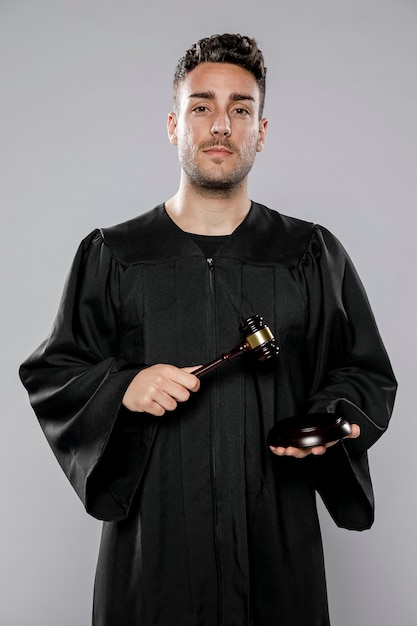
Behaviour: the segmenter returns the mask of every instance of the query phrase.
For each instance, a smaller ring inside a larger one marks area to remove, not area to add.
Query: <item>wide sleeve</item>
[[[143,366],[126,362],[120,355],[120,286],[123,269],[112,256],[99,231],[95,231],[83,241],[79,248],[67,279],[57,315],[50,334],[40,346],[20,367],[19,374],[29,394],[30,401],[46,437],[61,466],[89,513],[99,519],[115,521],[126,517],[131,503],[145,470],[156,429],[156,422],[144,414],[140,417],[125,410],[121,403],[126,389],[134,377]]]
[[[357,529],[367,528],[372,524],[374,516],[374,501],[367,456],[367,451],[378,439],[388,427],[397,387],[394,375],[363,286],[349,257],[340,242],[324,228],[317,226],[307,251],[303,257],[299,269],[308,313],[306,346],[307,372],[309,392],[306,411],[335,413],[360,426],[362,435],[357,439],[343,441],[327,451],[325,455],[307,459],[315,485],[330,513],[339,526]]]

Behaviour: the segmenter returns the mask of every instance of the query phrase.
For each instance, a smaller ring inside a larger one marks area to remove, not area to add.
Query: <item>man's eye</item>
[[[238,115],[243,115],[241,116],[249,115],[249,111],[247,109],[241,108],[237,108],[233,111]]]
[[[194,108],[193,111],[199,113],[203,113],[207,111],[209,109],[203,105],[201,105]]]

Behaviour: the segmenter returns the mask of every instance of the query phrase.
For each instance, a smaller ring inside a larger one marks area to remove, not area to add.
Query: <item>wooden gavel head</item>
[[[196,376],[201,377],[246,351],[252,351],[253,355],[260,361],[265,361],[278,355],[280,349],[276,344],[274,336],[268,326],[264,323],[263,318],[259,315],[254,315],[241,322],[239,328],[245,340],[228,353],[224,353],[218,358],[202,366],[193,372]]]
[[[279,351],[279,348],[276,344],[275,339],[269,327],[265,324],[262,316],[258,315],[254,315],[241,322],[239,329],[245,338],[244,347],[245,350],[251,350],[257,359],[262,362],[278,355]]]

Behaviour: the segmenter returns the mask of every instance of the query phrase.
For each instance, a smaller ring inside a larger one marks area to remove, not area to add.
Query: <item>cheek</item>
[[[182,148],[184,150],[188,152],[194,151],[198,150],[198,144],[199,140],[196,134],[193,129],[187,128],[181,135],[178,139],[179,140],[179,144]]]
[[[246,138],[242,144],[245,150],[248,151],[252,152],[254,151],[258,151],[259,147],[259,134],[258,130],[254,130],[246,136]]]

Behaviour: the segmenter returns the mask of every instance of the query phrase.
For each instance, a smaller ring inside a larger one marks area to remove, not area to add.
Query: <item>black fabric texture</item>
[[[285,216],[254,202],[247,217],[215,253],[211,265],[193,238],[179,229],[161,206],[122,225],[95,231],[82,242],[69,275],[54,326],[47,340],[21,365],[20,374],[41,425],[55,455],[90,514],[104,521],[96,579],[93,625],[97,626],[329,626],[322,547],[315,497],[319,493],[334,520],[341,527],[358,530],[371,527],[375,508],[366,452],[387,428],[397,385],[360,280],[346,252],[336,238],[324,228]],[[256,313],[263,316],[281,348],[279,357],[261,364],[248,352],[203,378],[200,391],[164,418],[132,413],[122,406],[123,393],[140,369],[159,363],[189,366],[208,362],[241,342],[239,322]],[[321,457],[300,460],[275,457],[266,446],[266,434],[276,421],[302,412],[334,412],[361,426],[361,438],[340,442]]]

